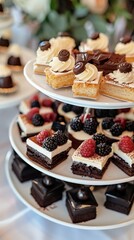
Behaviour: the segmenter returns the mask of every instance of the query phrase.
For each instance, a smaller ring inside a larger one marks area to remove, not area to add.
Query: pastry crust
[[[45,76],[46,75],[45,72],[46,69],[50,67],[48,65],[44,65],[34,64],[34,73],[40,75],[44,75]]]
[[[7,65],[10,70],[14,72],[19,72],[23,71],[24,66],[23,65],[19,66],[15,65]]]
[[[126,56],[126,61],[130,63],[133,63],[134,61],[134,56]]]
[[[14,86],[11,88],[0,88],[0,94],[9,94],[13,93],[17,91],[17,86],[15,83]]]

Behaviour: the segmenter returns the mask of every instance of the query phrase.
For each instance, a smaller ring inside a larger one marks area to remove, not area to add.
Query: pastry
[[[72,86],[75,78],[73,71],[73,66],[74,68],[75,61],[74,57],[70,54],[68,50],[64,49],[59,52],[57,57],[54,57],[52,61],[50,63],[50,68],[47,68],[45,72],[46,72],[46,81],[51,87],[56,89],[66,87]]]
[[[113,143],[113,153],[112,162],[117,166],[124,172],[128,175],[130,176],[134,176],[134,143],[131,137],[127,136],[123,136],[118,143]]]
[[[74,152],[72,156],[72,162],[71,169],[73,173],[73,174],[91,177],[92,178],[100,179],[103,177],[104,173],[107,169],[110,162],[111,158],[113,154],[113,151],[111,146],[107,144],[107,140],[104,135],[100,137],[100,134],[98,137],[98,135],[94,137],[84,141]]]
[[[13,71],[17,72],[22,71],[24,66],[23,65],[21,57],[21,48],[20,46],[16,44],[11,44],[8,50],[7,66]]]
[[[66,192],[66,206],[71,219],[73,223],[78,223],[88,221],[96,218],[96,209],[98,205],[94,196],[89,187],[85,186],[80,186],[82,187],[76,187],[71,189]]]
[[[34,64],[34,73],[42,75],[45,75],[45,69],[49,67],[49,63],[52,61],[53,57],[57,56],[58,54],[59,48],[58,50],[58,45],[54,38],[50,39],[50,41],[42,41],[39,45],[38,49],[37,50],[36,56],[36,60]]]
[[[62,195],[64,190],[64,183],[62,181],[58,180],[46,175],[45,174],[43,178],[38,178],[32,181],[31,194],[35,200],[39,205],[40,206],[45,208],[46,207],[62,199]]]
[[[122,37],[115,47],[115,53],[121,54],[125,54],[126,58],[126,61],[131,63],[134,62],[134,42],[131,36],[127,35],[123,37]]]
[[[71,121],[70,120],[78,115],[82,114],[84,110],[84,109],[83,107],[75,106],[74,106],[70,104],[61,103],[58,108],[58,110],[57,110],[59,115],[64,117],[66,121],[67,122]]]
[[[81,42],[80,47],[79,45],[79,50],[82,52],[86,52],[84,51],[91,52],[91,53],[95,50],[100,50],[104,52],[107,52],[109,47],[108,48],[109,43],[109,40],[107,36],[103,33],[100,33],[96,32],[94,33],[93,33],[91,37],[86,40],[85,42]]]
[[[97,67],[96,69],[95,65],[89,63],[85,64],[82,62],[77,62],[75,65],[73,70],[75,75],[75,79],[73,84],[72,87],[73,95],[77,97],[81,97],[93,99],[97,99],[97,98],[99,94],[99,87],[101,82],[102,72],[98,72]]]
[[[119,212],[123,214],[124,214],[128,215],[130,212],[133,204],[134,198],[134,185],[130,183],[123,183],[121,184],[112,185],[108,186],[108,187],[105,193],[106,196],[105,207],[111,210]]]
[[[16,92],[17,88],[17,86],[13,81],[12,75],[11,74],[11,70],[5,65],[0,65],[0,93],[3,94],[10,94]]]
[[[65,49],[69,51],[71,53],[73,49],[74,49],[76,45],[75,41],[70,35],[68,32],[59,32],[57,37],[56,38],[57,43],[58,45],[59,51],[63,49]]]
[[[11,33],[10,29],[5,29],[7,30],[2,31],[0,37],[0,52],[2,53],[6,51],[7,51],[7,50],[10,45],[11,37]]]
[[[27,145],[27,155],[31,160],[36,162],[46,168],[51,169],[53,168],[63,161],[67,159],[69,150],[71,149],[71,142],[67,137],[62,131],[58,131],[55,133],[54,133],[51,131],[44,131],[33,137],[28,138],[26,143]]]
[[[101,82],[100,87],[100,93],[106,95],[106,96],[114,98],[125,101],[129,101],[134,102],[134,68],[132,64],[131,63],[123,62],[125,63],[121,63],[118,67],[118,70],[113,71],[113,73],[111,73],[105,76]]]

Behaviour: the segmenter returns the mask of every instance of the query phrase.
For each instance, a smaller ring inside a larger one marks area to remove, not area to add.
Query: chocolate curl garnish
[[[131,36],[127,35],[123,37],[120,39],[120,41],[121,43],[126,44],[130,42],[132,40]]]
[[[85,70],[85,64],[82,62],[77,62],[75,65],[75,66],[73,70],[74,74],[77,75],[81,73]]]
[[[64,49],[60,51],[58,55],[59,60],[62,61],[67,61],[69,58],[70,54],[68,50]]]
[[[92,34],[91,39],[94,40],[98,39],[99,38],[99,34],[100,33],[96,32]]]
[[[127,73],[132,71],[132,64],[130,63],[124,62],[120,64],[119,65],[119,71],[122,73]]]
[[[67,32],[59,32],[58,35],[58,37],[70,37],[70,34]]]
[[[39,46],[42,52],[43,51],[48,50],[51,46],[50,42],[48,41],[42,41],[39,45]]]

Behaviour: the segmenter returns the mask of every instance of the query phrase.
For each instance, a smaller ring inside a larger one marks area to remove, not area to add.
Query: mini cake
[[[88,221],[96,218],[96,209],[98,205],[94,196],[93,195],[93,194],[89,188],[90,187],[83,186],[81,187],[76,187],[66,192],[66,204],[68,212],[73,223],[78,223]]]
[[[121,38],[119,43],[117,43],[117,45],[115,47],[115,52],[119,54],[125,54],[126,58],[126,61],[132,63],[130,62],[134,62],[134,42],[131,36],[125,35],[127,36],[125,36]]]
[[[40,172],[33,168],[25,162],[19,157],[17,153],[14,152],[13,160],[12,165],[12,169],[16,176],[19,180],[21,182],[26,182],[26,181],[34,179],[41,176],[41,172]]]
[[[7,50],[10,45],[11,36],[11,32],[10,29],[6,29],[8,30],[4,30],[1,34],[0,37],[0,52],[4,52],[7,51]]]
[[[111,146],[107,144],[107,140],[103,137],[99,137],[95,135],[95,137],[84,141],[75,151],[72,156],[72,164],[71,169],[73,173],[73,174],[85,176],[88,176],[92,178],[100,179],[103,177],[104,173],[108,167],[109,164],[112,156],[113,155],[113,151]]]
[[[105,207],[111,210],[115,211],[128,215],[130,212],[133,204],[134,198],[134,185],[130,183],[121,183],[123,184],[112,185],[108,186],[108,187],[105,193],[106,196]]]
[[[34,64],[34,73],[42,75],[45,75],[45,69],[49,67],[49,63],[52,61],[53,57],[57,56],[58,54],[59,48],[58,50],[58,45],[53,37],[52,39],[49,40],[51,41],[42,41],[39,45],[38,49],[37,50],[36,56],[36,60]]]
[[[70,104],[61,103],[58,108],[58,110],[57,110],[59,115],[64,117],[66,121],[67,122],[71,121],[70,120],[78,115],[82,114],[84,110],[84,109],[83,107],[75,106],[74,106]]]
[[[130,176],[134,176],[134,143],[132,139],[128,136],[123,136],[119,142],[115,143],[113,143],[113,153],[112,162],[117,166],[124,172],[128,175]]]
[[[14,83],[12,78],[11,71],[8,67],[4,65],[0,65],[0,93],[4,94],[8,94],[16,92],[17,88],[16,84]]]
[[[43,115],[39,114],[39,108],[33,108],[26,114],[19,114],[17,120],[18,127],[20,132],[20,136],[22,140],[22,141],[26,141],[27,138],[33,136],[41,131],[45,129],[50,129],[54,120],[55,119],[45,119],[45,115]]]
[[[75,60],[73,56],[71,55],[70,54],[68,50],[64,49],[59,52],[57,57],[54,57],[52,61],[50,63],[50,68],[47,68],[46,71],[46,80],[47,82],[51,87],[56,89],[64,87],[68,87],[73,85],[73,82],[75,77],[73,72],[73,68],[75,63]]]
[[[56,41],[58,45],[59,51],[63,49],[66,49],[67,50],[71,53],[73,49],[74,49],[76,45],[75,41],[70,35],[68,32],[59,32],[57,38],[56,36]]]
[[[107,52],[108,50],[109,40],[107,36],[103,33],[100,33],[97,32],[93,33],[91,37],[86,40],[86,42],[81,42],[80,47],[79,45],[79,49],[82,53],[83,52],[87,51],[92,53],[95,50],[100,50],[104,52]]]
[[[18,72],[23,70],[23,66],[21,58],[21,50],[20,46],[16,44],[12,44],[9,48],[8,52],[8,56],[7,63],[8,67],[13,71]]]
[[[72,142],[72,146],[74,149],[78,148],[81,143],[85,140],[89,139],[94,134],[100,132],[100,127],[99,123],[98,123],[96,118],[90,116],[92,115],[89,114],[83,114],[81,115],[76,117],[71,120],[68,126],[68,132],[69,138]]]
[[[49,176],[45,175],[43,178],[39,178],[32,181],[31,194],[35,200],[39,205],[40,206],[45,208],[53,203],[58,201],[62,199],[62,194],[64,190],[64,183],[61,181],[53,178]]]
[[[111,73],[105,76],[100,85],[100,93],[110,97],[125,101],[129,101],[134,102],[134,68],[131,63],[124,62],[119,65],[119,69],[114,71]]]
[[[53,133],[51,129],[51,131],[44,130],[46,131],[44,131],[33,137],[27,139],[27,156],[32,160],[36,162],[46,168],[51,169],[53,168],[63,161],[67,159],[69,150],[71,149],[71,142],[67,137],[62,131],[58,131],[55,133]]]
[[[102,72],[98,72],[97,68],[92,64],[89,63],[85,64],[82,62],[77,62],[75,65],[73,70],[75,75],[75,79],[73,84],[72,87],[73,95],[75,96],[88,98],[95,99],[98,97],[99,92],[99,88],[101,80]]]
[[[0,14],[1,16],[4,12],[4,9],[3,0],[0,0]]]

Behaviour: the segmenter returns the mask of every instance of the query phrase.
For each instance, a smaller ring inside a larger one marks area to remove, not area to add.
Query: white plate
[[[13,148],[23,160],[33,167],[42,172],[55,178],[63,180],[69,182],[81,184],[90,185],[106,185],[119,183],[124,182],[128,182],[134,180],[134,176],[129,178],[126,174],[113,164],[111,162],[103,177],[101,180],[94,179],[92,178],[79,176],[72,173],[71,168],[72,161],[71,158],[72,154],[74,150],[72,149],[70,150],[68,158],[53,169],[51,170],[44,168],[38,164],[29,159],[26,154],[26,143],[22,142],[20,136],[18,128],[16,121],[16,118],[14,118],[10,126],[9,133],[9,135],[10,141]]]
[[[0,93],[0,109],[15,106],[20,103],[21,100],[28,97],[29,96],[35,93],[37,90],[27,82],[24,76],[23,72],[17,72],[19,73],[14,73],[12,74],[13,78],[13,81],[17,83],[17,86],[18,88],[16,92],[12,94],[6,95],[1,95]],[[23,65],[24,64],[26,64],[28,60],[35,57],[35,56],[34,52],[32,50],[22,47],[21,48],[22,54],[21,56]],[[0,64],[5,64],[7,59],[7,54],[0,54]]]
[[[26,182],[21,184],[13,172],[11,168],[12,160],[12,154],[8,154],[6,160],[5,167],[6,171],[6,175],[10,185],[16,195],[23,203],[29,207],[35,212],[41,216],[49,220],[69,227],[81,229],[94,230],[113,229],[123,227],[131,224],[134,223],[134,203],[129,216],[113,211],[107,209],[103,206],[105,201],[105,195],[104,193],[106,189],[105,188],[101,188],[96,191],[93,192],[94,195],[98,203],[97,214],[97,218],[93,220],[77,224],[73,224],[70,218],[65,205],[65,192],[62,200],[55,203],[46,208],[43,208],[38,205],[33,198],[30,193],[31,183],[31,181]]]
[[[34,74],[33,69],[33,65],[35,61],[36,60],[30,60],[26,65],[24,69],[24,74],[29,83],[42,92],[50,97],[58,100],[64,102],[74,105],[93,108],[113,109],[114,108],[127,108],[134,106],[134,102],[126,102],[120,101],[110,98],[100,95],[98,100],[91,100],[79,98],[75,98],[72,93],[71,86],[70,88],[54,89],[49,86],[45,81],[45,77],[44,76],[36,75]]]

